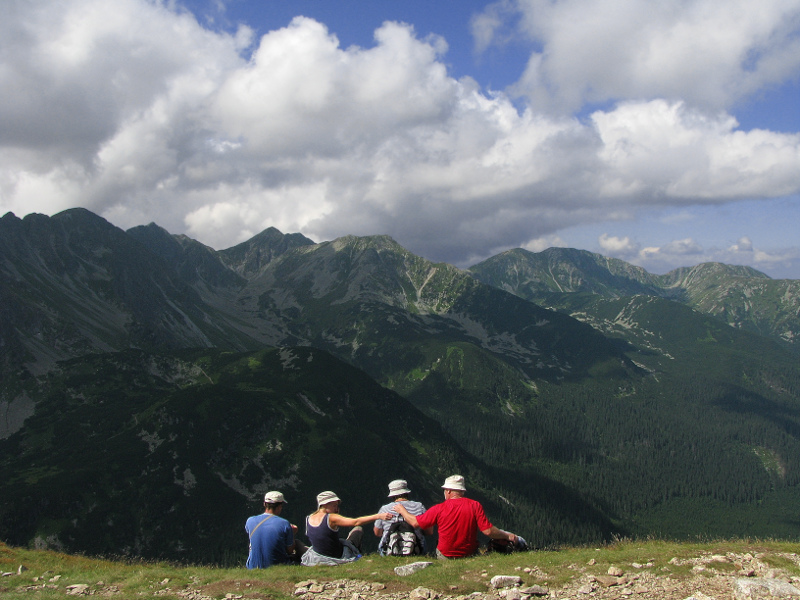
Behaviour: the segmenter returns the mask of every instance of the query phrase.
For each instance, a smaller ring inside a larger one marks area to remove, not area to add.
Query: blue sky
[[[61,0],[13,3],[0,27],[0,86],[15,93],[0,97],[0,212],[52,214],[73,206],[85,206],[122,228],[153,222],[219,249],[232,246],[271,226],[322,241],[345,235],[389,234],[415,254],[465,267],[514,246],[536,251],[555,245],[580,248],[630,261],[656,273],[709,261],[750,265],[774,277],[800,278],[800,245],[795,224],[800,222],[800,0],[674,0],[544,0],[363,2],[242,0]]]

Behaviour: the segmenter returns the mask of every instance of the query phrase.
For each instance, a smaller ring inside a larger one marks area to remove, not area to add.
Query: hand
[[[396,516],[390,512],[384,512],[386,513],[382,513],[379,515],[379,519],[386,521],[391,520]]]
[[[516,545],[518,539],[517,535],[509,532],[507,532],[508,538],[508,539],[511,543]]]
[[[291,527],[294,534],[295,533],[298,531],[298,527],[296,525],[292,524],[291,523]]]

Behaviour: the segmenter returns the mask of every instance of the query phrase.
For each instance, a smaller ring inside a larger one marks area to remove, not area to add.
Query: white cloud
[[[728,248],[728,251],[733,252],[753,252],[754,249],[752,241],[747,237],[745,236],[740,238],[737,242]]]
[[[17,4],[11,18],[0,21],[0,88],[16,92],[0,96],[0,213],[52,212],[72,206],[85,206],[123,227],[154,221],[176,233],[184,232],[216,248],[231,246],[270,226],[322,240],[342,235],[388,233],[418,255],[460,264],[512,246],[562,245],[559,232],[571,226],[632,218],[641,207],[723,203],[745,197],[763,198],[800,193],[800,136],[766,131],[739,132],[734,118],[722,110],[709,111],[682,100],[627,101],[594,113],[588,121],[541,112],[537,103],[519,110],[504,93],[484,93],[472,79],[453,80],[444,64],[447,45],[441,38],[418,39],[410,26],[388,22],[376,31],[374,47],[343,49],[323,24],[303,17],[254,41],[246,27],[233,36],[203,29],[190,14],[173,12],[168,4],[131,0],[68,0]],[[542,8],[538,32],[547,43],[542,69],[565,95],[585,101],[586,91],[571,84],[582,76],[581,52],[567,61],[559,52],[580,24],[591,39],[599,26],[576,14],[573,0],[522,4],[530,31],[533,6]],[[685,26],[709,22],[697,16],[707,4],[690,2],[685,16],[671,3],[645,11],[642,4],[613,0],[601,20],[611,37],[645,24],[655,45],[676,48],[662,40]],[[791,47],[774,15],[790,20],[790,11],[769,2],[745,35],[748,53],[759,47],[751,40],[775,40],[776,48],[759,50],[751,80],[768,80],[762,65],[772,59],[772,79],[780,78],[791,58],[779,59],[779,50]],[[496,8],[495,22],[484,21],[484,42],[495,40],[510,1]],[[626,90],[613,80],[630,76],[632,65],[622,62],[618,76],[609,63],[603,67],[614,95]],[[607,236],[601,244],[629,253],[637,251],[635,241]],[[653,256],[680,255],[681,248],[658,248]],[[587,15],[600,15],[595,2],[587,2]],[[660,48],[652,56],[668,56]]]
[[[627,236],[623,237],[611,236],[604,233],[599,237],[598,242],[603,253],[617,257],[629,257],[635,255],[639,250],[639,245],[633,241]]]
[[[697,0],[654,2],[648,0],[515,0],[516,9],[522,17],[521,30],[534,46],[526,71],[516,86],[516,91],[531,98],[536,106],[547,106],[553,110],[577,110],[586,103],[600,103],[628,98],[684,100],[691,104],[709,109],[723,109],[758,90],[796,75],[800,62],[800,2],[796,0],[726,0]],[[478,21],[486,20],[493,26],[481,29],[480,45],[484,48],[491,43],[491,32],[503,30],[497,16],[509,13],[490,5]]]

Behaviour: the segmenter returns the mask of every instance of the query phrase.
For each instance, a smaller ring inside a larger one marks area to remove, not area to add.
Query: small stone
[[[382,583],[378,582],[373,582],[371,585],[371,589],[374,591],[378,591],[386,589],[386,585]]]
[[[607,574],[616,577],[621,577],[624,573],[624,572],[621,568],[614,566],[612,566],[608,569]]]
[[[590,566],[592,566],[596,564],[596,560],[593,558],[589,560],[587,564]]]
[[[318,583],[317,582],[316,580],[305,580],[295,584],[296,589],[297,588],[302,587],[307,588],[314,584]]]
[[[623,577],[619,577],[608,575],[600,575],[593,578],[604,587],[609,587],[622,585],[628,581]]]
[[[303,595],[307,593],[308,593],[308,588],[304,587],[299,587],[295,589],[294,594],[295,596]]]
[[[496,589],[499,588],[512,587],[510,586],[520,585],[522,581],[521,577],[514,575],[515,576],[505,575],[498,575],[493,577],[490,581],[490,586]]]
[[[407,576],[417,572],[433,564],[432,562],[422,561],[416,562],[399,566],[394,568],[395,573],[400,576]]]
[[[431,590],[423,587],[419,587],[412,590],[409,594],[409,600],[431,600],[435,598],[436,594]]]
[[[576,591],[580,594],[586,595],[591,594],[594,590],[593,586],[591,584],[587,584],[582,586]]]
[[[87,594],[89,588],[88,584],[74,584],[66,587],[66,595],[83,595]]]
[[[21,565],[18,567],[17,574],[21,574],[24,572],[29,570],[28,568],[23,565]]]
[[[521,591],[517,588],[509,588],[500,591],[499,593],[501,597],[503,597],[507,600],[522,600],[522,596]]]
[[[523,594],[531,596],[545,596],[550,594],[549,589],[546,587],[538,585],[533,585],[520,590]]]

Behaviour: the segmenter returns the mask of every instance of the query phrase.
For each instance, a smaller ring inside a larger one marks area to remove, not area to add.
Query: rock
[[[507,588],[499,592],[499,595],[507,600],[522,600],[522,596],[521,591],[517,588]]]
[[[549,589],[543,586],[538,585],[535,585],[524,588],[520,590],[523,595],[534,596],[544,596],[549,595]]]
[[[624,572],[621,568],[614,566],[610,566],[607,572],[609,576],[610,575],[616,577],[621,577],[624,573]]]
[[[623,585],[627,583],[627,579],[623,577],[613,576],[609,575],[603,576],[604,575],[594,576],[594,580],[604,587],[610,587],[614,586]]]
[[[412,590],[409,594],[409,600],[431,600],[436,598],[436,593],[428,588],[419,587]]]
[[[491,578],[490,583],[491,587],[497,589],[497,588],[510,587],[516,585],[520,585],[522,581],[521,577],[514,575],[515,576],[503,575],[498,575]]]
[[[714,600],[714,599],[700,592],[696,592],[696,593],[691,596],[690,596],[683,600]]]
[[[755,578],[740,578],[735,581],[734,586],[734,597],[737,600],[760,600],[768,598],[791,598],[800,597],[800,589],[786,582],[777,579]]]
[[[89,584],[73,584],[66,587],[66,595],[84,595],[88,594]]]
[[[395,573],[400,576],[405,576],[410,575],[419,571],[433,564],[432,562],[424,561],[416,562],[399,566],[394,568]]]
[[[295,584],[296,589],[297,588],[301,588],[299,587],[307,588],[314,584],[318,583],[317,582],[316,580],[305,580]]]
[[[753,569],[747,568],[749,569],[743,569],[739,571],[739,575],[743,577],[754,577],[755,575],[755,570]]]
[[[18,567],[17,574],[21,574],[26,571],[28,571],[28,568],[23,565],[21,565]]]
[[[586,595],[591,594],[594,590],[593,586],[591,584],[587,584],[582,586],[576,591],[580,594]]]

